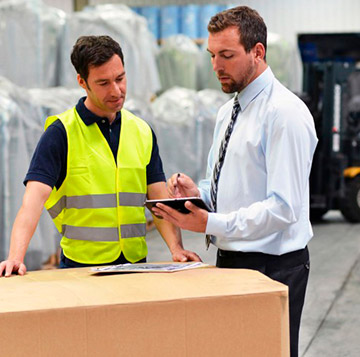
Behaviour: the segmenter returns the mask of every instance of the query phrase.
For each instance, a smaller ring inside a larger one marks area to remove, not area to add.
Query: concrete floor
[[[360,224],[348,224],[337,211],[332,211],[325,215],[322,222],[313,225],[314,236],[309,245],[311,265],[309,281],[302,321],[300,339],[300,357],[319,357],[324,356],[331,357],[360,356]],[[211,246],[209,250],[205,251],[204,235],[184,231],[183,238],[185,248],[197,252],[205,263],[215,264],[216,247]],[[170,261],[171,257],[163,241],[155,230],[149,233],[147,238],[149,250],[148,261]]]

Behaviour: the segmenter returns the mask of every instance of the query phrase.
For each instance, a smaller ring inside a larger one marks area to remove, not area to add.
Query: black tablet
[[[211,210],[201,198],[197,197],[186,197],[182,198],[166,199],[146,200],[145,204],[147,208],[151,211],[152,207],[156,205],[156,203],[161,203],[177,210],[182,213],[188,213],[190,212],[184,205],[186,201],[190,201],[191,202],[200,208],[204,209],[210,212]]]

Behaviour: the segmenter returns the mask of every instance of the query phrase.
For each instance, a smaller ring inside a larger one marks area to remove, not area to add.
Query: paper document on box
[[[210,265],[200,262],[195,262],[177,263],[148,263],[126,264],[112,265],[100,267],[91,268],[91,271],[97,273],[118,273],[141,272],[173,272],[191,269],[207,267]]]

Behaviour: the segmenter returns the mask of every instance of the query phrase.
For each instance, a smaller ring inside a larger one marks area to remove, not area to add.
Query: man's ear
[[[257,42],[253,49],[254,51],[255,60],[259,61],[260,60],[264,60],[265,54],[265,48],[263,44],[259,42]]]
[[[87,89],[86,81],[79,75],[81,74],[77,74],[77,79],[78,83],[83,89]]]

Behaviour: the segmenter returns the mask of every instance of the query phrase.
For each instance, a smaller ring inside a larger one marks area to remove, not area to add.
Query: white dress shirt
[[[224,250],[250,252],[260,252],[279,255],[304,248],[313,235],[312,228],[309,219],[309,176],[314,152],[318,141],[316,135],[313,119],[306,105],[275,78],[269,66],[263,73],[239,93],[240,112],[231,135],[218,184],[217,203],[217,213],[209,213],[206,234],[213,234],[212,243]],[[198,184],[202,199],[210,205],[210,184],[214,165],[217,160],[221,141],[230,120],[234,99],[232,99],[221,107],[218,113],[213,140],[208,159],[207,178]]]

